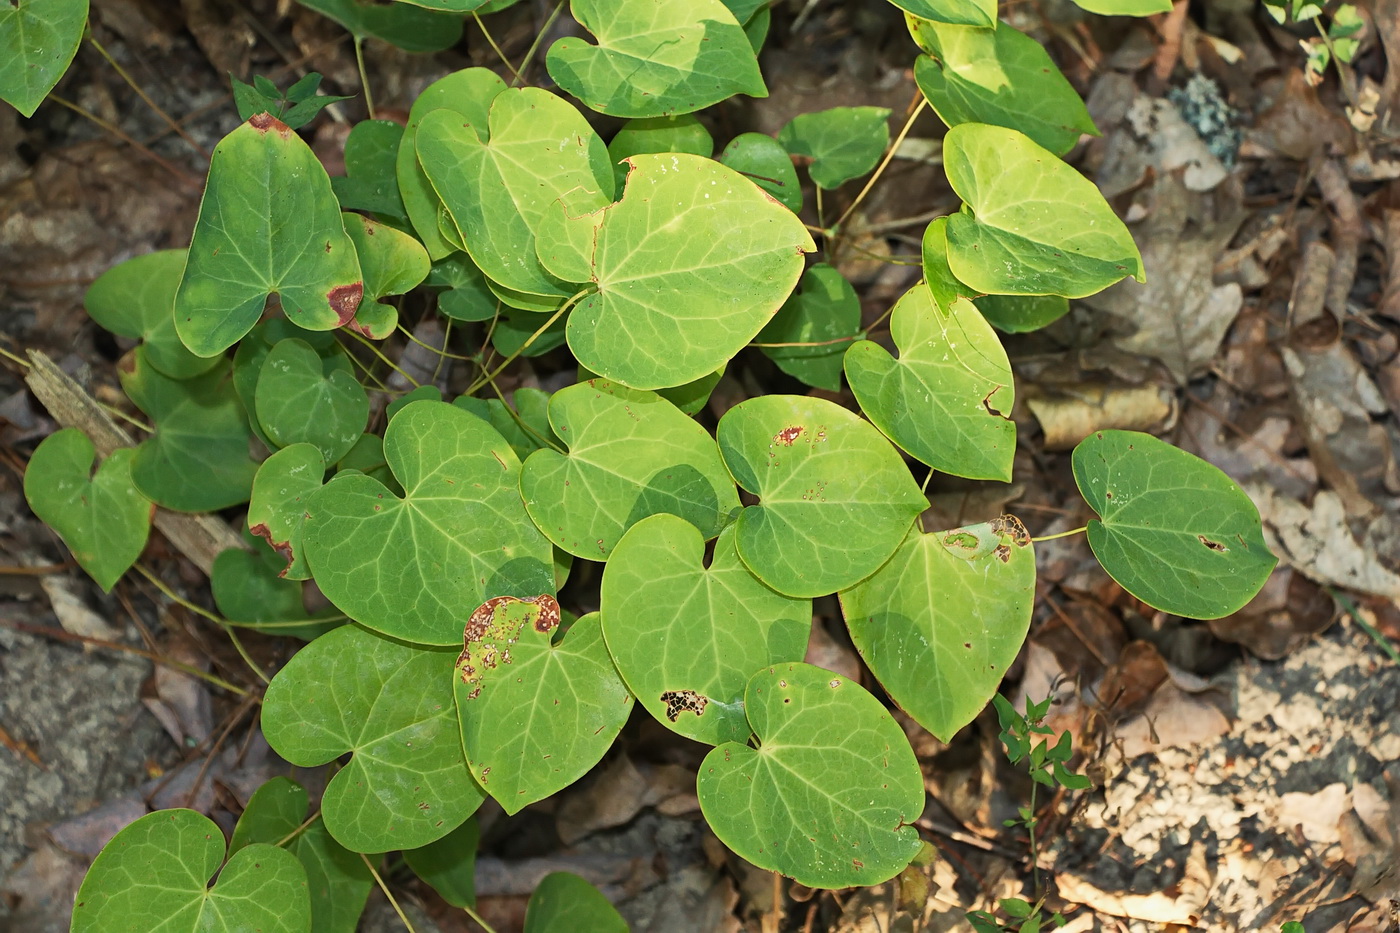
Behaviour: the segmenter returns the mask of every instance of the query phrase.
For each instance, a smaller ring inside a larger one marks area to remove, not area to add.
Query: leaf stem
[[[472,12],[471,16],[482,33],[487,42],[505,66],[512,74],[515,82],[521,80],[520,72],[509,60],[497,43],[477,12]]]
[[[402,377],[415,388],[421,387],[420,383],[399,366],[392,361],[370,341],[354,331],[341,328],[343,332],[363,345],[374,355]]]
[[[358,853],[360,857],[404,926],[411,933],[416,933],[415,928],[409,920],[383,880],[380,874],[369,859],[364,853]]]
[[[150,434],[155,433],[155,428],[148,424],[127,414],[115,407],[97,400],[98,405],[110,415],[125,421],[138,429]]]
[[[1360,614],[1358,607],[1344,594],[1332,587],[1327,587],[1328,592],[1359,627],[1370,636],[1377,645],[1393,662],[1400,664],[1400,654],[1387,638]]]
[[[375,109],[370,86],[368,79],[363,52],[363,41],[361,35],[353,34],[353,43],[357,67],[362,86],[368,118],[372,120],[376,118]]]
[[[26,369],[32,365],[29,361],[9,351],[0,346],[0,356]]]
[[[71,110],[134,148],[173,175],[188,189],[197,190],[201,188],[201,183],[187,172],[168,161],[126,133],[118,127],[100,118],[78,105],[58,95],[50,93],[48,99]]]
[[[1087,526],[1080,526],[1080,527],[1055,534],[1030,538],[1033,543],[1048,541],[1063,538],[1087,531]]]
[[[509,414],[522,430],[536,438],[543,444],[559,453],[568,456],[566,450],[539,432],[525,421],[514,406],[506,399],[496,380],[492,379],[489,384]]]
[[[558,0],[552,12],[536,33],[535,38],[525,54],[516,77],[512,82],[511,87],[516,87],[518,83],[523,82],[530,65],[542,42],[544,37],[562,11],[565,0]]]
[[[321,812],[318,808],[300,824],[285,836],[278,840],[274,845],[280,848],[284,847],[304,832],[319,819],[321,818]]]
[[[475,357],[451,353],[445,350],[433,346],[418,338],[400,323],[396,323],[396,328],[411,342],[436,354],[440,357],[469,362],[476,362],[477,358]],[[446,319],[450,322],[451,318]]]
[[[833,228],[839,230],[848,217],[854,212],[881,176],[901,144],[911,130],[914,122],[929,102],[921,93],[918,102],[899,133],[890,145],[884,157],[864,186],[853,201],[839,217]]]
[[[180,596],[167,586],[151,571],[142,564],[138,563],[132,566],[165,596],[184,608],[208,620],[221,627],[229,637],[235,649],[246,664],[264,684],[270,684],[270,679],[252,659],[229,621]]]
[[[495,379],[506,367],[523,353],[558,320],[580,300],[593,292],[591,289],[583,289],[570,298],[555,312],[513,353],[509,355],[491,372],[482,376],[471,385],[465,394],[470,395]]]
[[[92,34],[90,24],[85,35],[92,46],[108,63],[134,92],[169,126],[172,131],[209,161],[212,157],[211,153],[188,134],[178,122],[152,100],[148,95]]]
[[[462,909],[468,916],[480,926],[485,933],[496,933],[493,927],[486,922],[470,905],[463,905]]]

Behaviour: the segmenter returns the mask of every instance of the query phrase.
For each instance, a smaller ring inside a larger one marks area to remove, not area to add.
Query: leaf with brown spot
[[[352,319],[360,300],[362,281],[356,251],[342,224],[339,207],[324,166],[300,137],[269,117],[263,130],[250,121],[231,132],[216,146],[183,277],[175,297],[175,327],[183,343],[199,357],[213,357],[239,341],[258,322],[269,294],[277,294],[288,317],[303,328],[328,331]]]
[[[462,740],[471,770],[488,793],[511,814],[573,783],[601,759],[630,715],[633,700],[608,655],[597,613],[576,620],[557,644],[552,637],[560,622],[558,604],[547,595],[530,599],[492,598],[473,612],[466,625],[464,649],[457,662],[453,682]]]

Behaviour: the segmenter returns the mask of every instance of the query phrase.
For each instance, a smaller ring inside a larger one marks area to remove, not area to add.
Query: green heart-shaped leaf
[[[318,449],[327,463],[337,461],[356,443],[366,426],[369,410],[368,398],[364,390],[343,364],[343,356],[322,357],[305,341],[295,338],[280,340],[270,351],[262,365],[255,392],[258,419],[267,437],[280,447],[300,443],[310,443]]]
[[[97,582],[104,592],[110,592],[115,583],[138,558],[145,547],[154,506],[132,483],[131,470],[135,451],[129,448],[115,450],[93,474],[96,450],[82,430],[67,427],[45,438],[33,452],[24,474],[24,495],[35,515],[60,535],[80,566]]]
[[[464,408],[486,421],[504,437],[522,461],[535,451],[549,447],[559,450],[563,448],[548,420],[549,393],[523,386],[513,393],[513,408],[500,399],[487,400],[465,397],[454,400],[454,404]]]
[[[552,872],[544,877],[537,886],[528,903],[522,933],[575,933],[582,930],[591,933],[628,933],[629,926],[603,894],[578,875],[566,872]]]
[[[181,341],[198,356],[216,356],[245,336],[260,318],[270,293],[277,293],[288,316],[307,329],[326,331],[352,320],[364,291],[355,250],[342,224],[339,206],[322,163],[296,133],[268,114],[258,114],[229,134],[216,146],[183,277],[175,298],[175,325]]]
[[[541,252],[541,259],[552,268],[586,270],[597,289],[574,308],[569,318],[568,343],[581,364],[607,378],[643,390],[681,385],[714,372],[752,340],[787,298],[803,269],[803,254],[815,248],[800,219],[738,173],[714,161],[685,153],[635,155],[623,199],[597,214],[572,222],[556,207],[555,223],[597,225],[596,236],[584,239],[590,252],[554,259]],[[580,240],[565,237],[550,239],[552,246]],[[654,210],[656,204],[668,205],[665,212]]]
[[[535,235],[543,214],[567,193],[573,211],[589,212],[612,202],[613,177],[605,146],[580,113],[563,99],[538,88],[502,90],[492,101],[488,124],[483,126],[451,110],[430,112],[420,120],[415,141],[419,161],[453,220],[472,259],[491,280],[517,291],[535,295],[566,297],[578,290],[548,274],[535,258]]]
[[[557,645],[552,638],[561,621],[559,605],[547,594],[529,598],[494,597],[473,611],[464,628],[464,647],[458,659],[453,683],[461,727],[461,739],[474,777],[509,815],[572,784],[601,759],[626,721],[634,701],[608,656],[597,614],[587,615],[575,622]]]
[[[670,402],[686,414],[693,416],[705,407],[713,390],[725,373],[725,366],[716,371],[691,382],[681,385],[657,390],[656,394]],[[598,378],[597,374],[590,371],[585,366],[579,366],[577,381],[581,383],[590,380]]]
[[[927,286],[917,285],[897,302],[891,318],[891,333],[901,355],[897,359],[875,342],[861,341],[851,345],[844,358],[847,377],[863,411],[890,438],[916,458],[938,470],[963,477],[1009,481],[1015,448],[1016,427],[1009,417],[1015,395],[1010,364],[995,332],[971,302],[957,298],[945,310],[937,305]]]
[[[252,486],[247,519],[249,530],[266,541],[285,560],[280,576],[293,580],[306,580],[311,576],[305,560],[302,533],[307,505],[310,495],[322,486],[326,470],[325,457],[317,446],[307,443],[297,443],[275,452],[260,465]]]
[[[933,21],[961,25],[997,28],[997,0],[890,0],[895,6],[916,17]]]
[[[609,158],[614,166],[616,189],[622,189],[628,167],[621,162],[631,156],[646,153],[686,152],[708,158],[714,153],[714,142],[709,132],[695,116],[687,115],[635,119],[627,121],[607,145]]]
[[[613,116],[635,118],[658,117],[695,112],[740,92],[755,97],[768,96],[754,52],[739,22],[720,0],[689,0],[683,3],[657,3],[652,0],[571,0],[570,9],[574,19],[597,38],[596,46],[576,37],[561,38],[551,46],[545,59],[550,76],[564,89],[593,110]]]
[[[174,299],[186,261],[186,250],[166,250],[139,256],[112,267],[95,281],[85,294],[84,305],[90,316],[104,328],[118,335],[144,339],[147,359],[157,370],[174,379],[191,378],[206,372],[219,363],[218,357],[202,358],[191,353],[180,340],[175,330]]]
[[[1088,539],[1093,552],[1108,573],[1135,597],[1160,610],[1190,618],[1213,619],[1233,613],[1249,602],[1266,581],[1278,561],[1264,542],[1258,509],[1234,481],[1213,465],[1145,433],[1115,430],[1096,432],[1075,447],[1072,463],[1078,489],[1101,520],[1088,522]]]
[[[495,316],[500,305],[500,301],[491,290],[484,275],[466,253],[458,251],[434,263],[427,279],[428,286],[445,286],[446,290],[438,294],[438,309],[445,315],[453,320],[473,322],[490,320]]]
[[[397,184],[396,171],[398,156],[405,130],[402,125],[388,120],[365,120],[355,124],[345,142],[344,153],[346,176],[331,176],[332,187],[343,211],[369,211],[381,216],[402,221],[407,221],[407,212]]]
[[[734,546],[733,525],[720,532],[712,561],[706,564],[703,536],[693,525],[672,515],[655,515],[636,524],[623,537],[605,567],[601,595],[603,628],[614,662],[633,693],[659,722],[681,735],[713,745],[747,741],[751,730],[743,710],[744,690],[754,669],[803,658],[811,630],[811,600],[787,598],[766,587],[743,565]]]
[[[429,844],[402,852],[405,862],[419,878],[428,884],[448,903],[456,907],[474,906],[476,901],[474,879],[476,857],[480,834],[479,826],[476,818],[470,818],[451,833]]]
[[[789,596],[814,597],[846,589],[873,573],[892,555],[927,502],[897,452],[873,426],[829,400],[769,394],[742,402],[724,415],[718,426],[718,444],[726,466],[742,488],[760,497],[760,503],[744,509],[737,522],[737,549],[744,562],[764,583]]]
[[[446,645],[460,642],[464,610],[498,594],[528,596],[553,591],[552,548],[525,512],[518,490],[519,462],[507,443],[486,423],[457,407],[442,402],[416,401],[398,412],[387,427],[383,449],[389,466],[406,491],[401,499],[371,476],[342,472],[311,496],[304,532],[307,559],[320,589],[336,606],[361,623],[385,634],[419,644]]]
[[[803,197],[799,180],[788,151],[772,137],[759,133],[745,133],[732,139],[718,158],[721,163],[744,175],[790,210],[798,212],[802,209]]]
[[[297,0],[303,5],[328,17],[359,38],[378,38],[408,52],[434,52],[452,47],[460,41],[462,32],[462,16],[425,9],[421,6],[395,2],[385,4],[364,0]]]
[[[229,363],[222,362],[200,376],[178,382],[156,371],[146,359],[144,347],[139,347],[118,364],[118,376],[128,397],[155,422],[156,433],[138,446],[132,465],[132,481],[149,499],[171,510],[193,512],[214,511],[247,501],[258,465],[250,459],[248,421],[229,378]]]
[[[233,383],[235,391],[249,417],[249,426],[253,433],[269,450],[275,450],[279,445],[266,435],[256,416],[256,388],[265,362],[273,346],[283,340],[297,338],[310,345],[322,359],[324,368],[340,368],[353,375],[355,367],[333,333],[309,331],[294,324],[282,317],[272,317],[258,323],[239,344],[233,359]]]
[[[958,281],[948,264],[946,232],[948,217],[940,217],[929,223],[922,241],[922,263],[926,284],[940,308],[947,308],[959,297],[970,299],[993,327],[1006,333],[1025,333],[1045,327],[1069,312],[1069,300],[1060,295],[984,295]]]
[[[0,9],[0,98],[13,106],[26,118],[31,117],[50,90],[58,83],[75,56],[86,26],[89,6],[87,0],[13,0]]]
[[[604,561],[628,527],[645,517],[664,512],[678,515],[698,527],[707,539],[716,535],[739,505],[737,493],[708,431],[651,391],[643,393],[597,379],[559,390],[549,402],[549,420],[555,434],[570,446],[567,456],[546,448],[530,455],[522,471],[520,489],[531,518],[557,546],[574,555]]]
[[[1011,515],[993,521],[934,534],[912,533],[887,564],[868,579],[839,595],[853,642],[890,697],[916,721],[946,743],[987,705],[1024,642],[1035,596],[1035,556],[1024,526]]]
[[[823,111],[798,114],[779,132],[778,141],[791,155],[810,158],[809,173],[816,186],[825,189],[835,189],[846,181],[864,175],[873,169],[889,144],[888,109],[876,107],[838,107]]]
[[[472,779],[462,752],[451,683],[454,654],[449,650],[422,648],[380,637],[357,626],[345,625],[316,639],[296,653],[266,689],[261,721],[269,744],[288,761],[300,767],[319,766],[349,753],[353,757],[334,775],[322,798],[322,815],[330,834],[350,851],[379,852],[422,846],[451,832],[478,808],[485,795]]]
[[[965,203],[963,211],[947,219],[947,260],[955,277],[980,293],[1029,295],[1056,294],[1075,299],[1093,294],[1129,275],[1145,281],[1141,257],[1132,237],[1092,182],[1021,133],[1003,127],[966,123],[950,128],[944,140],[944,161],[949,183]]]
[[[949,24],[909,18],[910,32],[927,54],[916,59],[914,74],[920,89],[947,126],[969,123],[992,124],[1018,130],[1057,156],[1070,151],[1082,134],[1099,135],[1080,96],[1064,77],[1040,43],[1005,23],[995,29]]]
[[[564,345],[566,339],[567,315],[549,323],[549,319],[536,313],[504,307],[492,333],[492,346],[503,358],[519,355],[529,358],[536,357]],[[548,324],[542,332],[540,326]]]
[[[745,694],[745,709],[759,746],[730,742],[711,750],[701,765],[697,786],[702,813],[722,842],[753,865],[784,874],[812,888],[835,888],[871,885],[888,880],[904,868],[922,847],[913,823],[923,811],[924,793],[922,773],[902,730],[880,703],[853,681],[811,665],[796,663],[767,668],[752,676]]]
[[[396,169],[400,192],[413,227],[433,261],[442,259],[458,248],[447,242],[439,231],[438,219],[441,202],[419,162],[416,145],[417,128],[423,117],[434,110],[445,109],[459,114],[478,129],[478,134],[484,142],[490,105],[494,98],[507,87],[501,78],[486,68],[469,68],[448,75],[428,86],[413,103],[396,160]]]
[[[757,342],[761,344],[806,343],[810,346],[762,346],[763,352],[785,372],[810,386],[840,392],[843,356],[850,345],[848,338],[860,329],[861,310],[859,299],[850,283],[832,266],[819,262],[804,273],[798,291],[792,295],[758,336]]]
[[[405,294],[422,283],[430,271],[431,263],[423,246],[412,236],[386,224],[380,223],[359,214],[347,213],[343,217],[346,229],[356,248],[364,283],[364,297],[352,320],[346,327],[374,340],[385,339],[394,332],[398,319],[397,308],[379,300],[385,296]]]
[[[305,608],[302,582],[278,576],[285,567],[285,560],[264,541],[245,531],[242,535],[252,549],[228,548],[217,556],[211,569],[210,583],[215,603],[220,613],[233,624],[273,634],[311,640],[343,624],[345,618],[336,612],[322,613],[333,618],[317,620]]]
[[[976,299],[981,293],[958,280],[948,263],[947,230],[949,217],[944,216],[933,219],[926,228],[921,242],[921,255],[925,284],[940,308],[947,308],[958,298]]]
[[[116,834],[95,859],[78,891],[72,914],[71,933],[108,933],[115,930],[159,930],[163,933],[240,933],[253,929],[269,933],[310,933],[311,914],[306,873],[295,855],[269,844],[254,844],[241,849],[224,863],[225,847],[221,829],[208,818],[191,810],[173,809],[146,814]],[[219,875],[216,885],[208,886],[216,871]]]
[[[1005,333],[1026,333],[1043,328],[1069,313],[1069,300],[1058,295],[1036,296],[1020,296],[986,295],[978,298],[973,302],[990,325]]]
[[[374,882],[370,868],[359,855],[344,848],[332,838],[319,816],[303,829],[302,824],[307,815],[308,795],[301,785],[287,777],[273,777],[260,786],[250,799],[234,830],[229,850],[235,852],[250,844],[265,843],[275,845],[290,837],[285,848],[298,859],[307,874],[313,933],[354,933]]]

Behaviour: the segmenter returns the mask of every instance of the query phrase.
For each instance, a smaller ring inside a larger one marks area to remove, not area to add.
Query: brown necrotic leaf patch
[[[660,700],[666,704],[666,714],[668,719],[673,722],[677,721],[682,712],[688,711],[694,713],[697,717],[703,715],[708,703],[708,698],[692,690],[680,690],[661,693]]]
[[[463,684],[473,687],[466,699],[475,699],[481,694],[483,673],[512,662],[511,649],[519,640],[522,629],[529,623],[537,633],[548,634],[560,624],[560,607],[554,596],[543,594],[532,597],[497,596],[489,599],[473,611],[464,628],[464,647],[456,663]]]
[[[326,296],[330,307],[336,312],[339,326],[344,326],[353,320],[363,298],[363,284],[359,282],[332,287]]]
[[[774,442],[790,447],[803,432],[804,430],[803,426],[795,425],[786,428],[779,432],[774,437]]]

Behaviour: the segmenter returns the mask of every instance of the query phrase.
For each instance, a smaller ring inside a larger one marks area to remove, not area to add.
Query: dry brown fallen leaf
[[[1238,188],[1228,183],[1206,194],[1191,192],[1175,174],[1160,174],[1151,190],[1145,219],[1131,229],[1141,250],[1148,281],[1143,285],[1129,279],[1085,300],[1086,305],[1119,318],[1128,334],[1113,341],[1122,350],[1160,360],[1182,385],[1210,364],[1243,303],[1243,292],[1237,283],[1214,284],[1214,267],[1245,217]]]
[[[1347,524],[1347,514],[1340,497],[1331,490],[1319,490],[1310,506],[1259,483],[1247,483],[1245,489],[1260,510],[1266,542],[1274,553],[1314,581],[1400,601],[1400,576],[1381,564],[1374,552],[1358,543]]]

